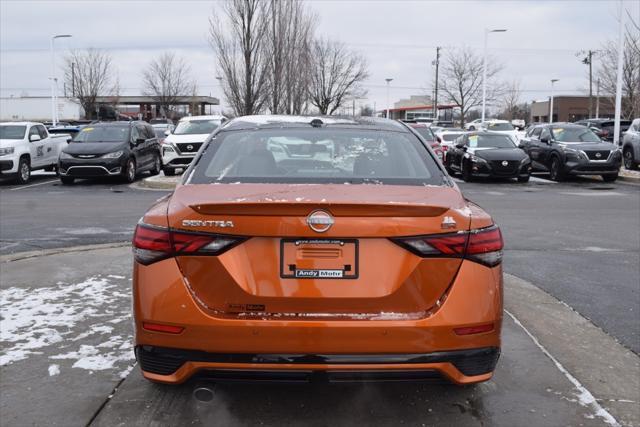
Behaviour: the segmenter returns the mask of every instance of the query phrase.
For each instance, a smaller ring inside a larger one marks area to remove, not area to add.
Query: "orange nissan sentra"
[[[166,383],[181,383],[199,371],[212,378],[233,379],[306,380],[318,377],[331,381],[420,379],[444,378],[462,385],[490,379],[499,356],[502,315],[502,239],[500,231],[483,209],[465,200],[425,141],[403,123],[382,119],[340,119],[279,116],[239,117],[214,132],[205,142],[173,194],[152,206],[137,225],[133,242],[135,259],[133,281],[136,356],[146,379]]]

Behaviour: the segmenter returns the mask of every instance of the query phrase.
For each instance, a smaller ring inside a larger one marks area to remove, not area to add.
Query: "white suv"
[[[164,174],[168,176],[175,175],[177,169],[186,169],[189,165],[204,141],[215,129],[227,121],[226,117],[210,115],[208,116],[195,116],[185,117],[180,120],[172,133],[167,136],[162,145],[162,161]]]

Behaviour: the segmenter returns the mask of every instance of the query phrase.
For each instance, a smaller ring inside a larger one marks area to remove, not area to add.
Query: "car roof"
[[[256,115],[252,116],[244,116],[236,118],[232,120],[224,126],[223,131],[233,130],[282,127],[310,127],[313,121],[323,127],[329,126],[331,127],[338,126],[342,128],[377,130],[383,130],[401,132],[409,132],[408,127],[410,125],[398,121],[384,118],[368,117],[314,116],[274,115]]]
[[[0,126],[9,125],[18,125],[25,126],[27,125],[42,124],[37,122],[22,121],[20,122],[2,122],[1,121]]]
[[[221,120],[226,119],[226,117],[221,115],[200,115],[198,116],[186,116],[180,119],[180,121],[203,120]]]

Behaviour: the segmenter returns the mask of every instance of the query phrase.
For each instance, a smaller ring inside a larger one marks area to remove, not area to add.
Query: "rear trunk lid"
[[[388,239],[395,237],[455,232],[469,229],[472,212],[457,188],[438,186],[244,184],[180,185],[168,205],[168,224],[173,229],[240,236],[248,239],[219,256],[177,256],[177,262],[196,301],[215,316],[307,319],[316,318],[384,319],[389,318],[425,317],[436,305],[454,279],[461,262],[460,258],[421,258]],[[319,210],[332,216],[334,223],[324,232],[315,232],[307,222],[308,215]]]

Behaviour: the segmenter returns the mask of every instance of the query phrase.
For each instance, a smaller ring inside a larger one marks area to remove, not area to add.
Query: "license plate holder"
[[[359,274],[359,243],[357,239],[304,239],[281,239],[280,246],[280,278],[311,279],[357,279]]]

